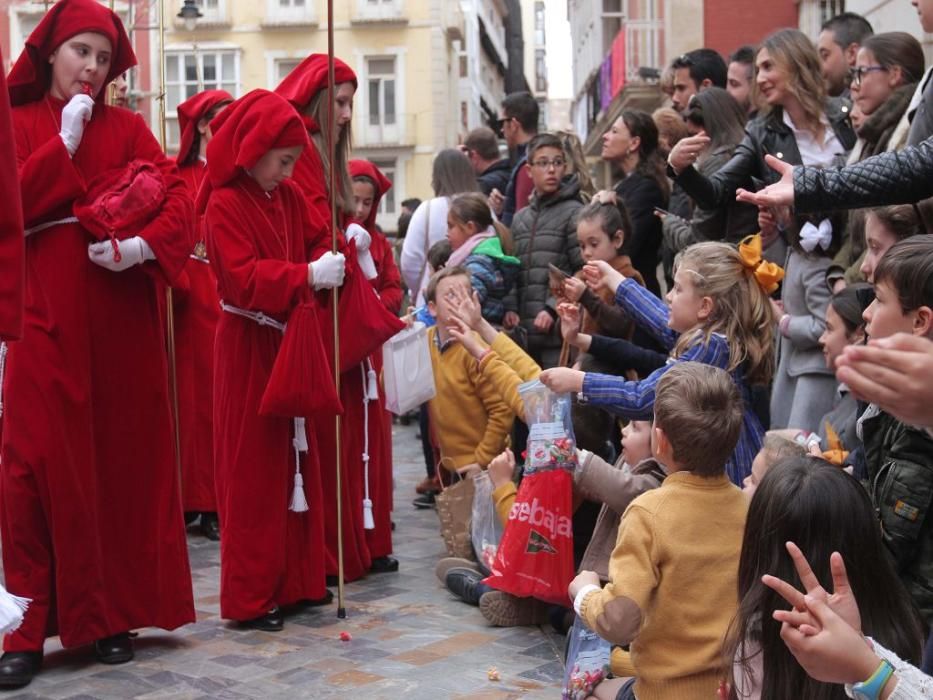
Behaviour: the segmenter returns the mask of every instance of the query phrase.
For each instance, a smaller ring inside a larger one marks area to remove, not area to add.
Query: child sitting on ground
[[[668,474],[661,487],[637,497],[625,511],[609,566],[610,583],[603,589],[598,575],[591,571],[580,572],[568,588],[576,611],[589,627],[610,643],[630,646],[635,677],[602,681],[594,691],[597,698],[609,700],[658,700],[674,698],[714,698],[719,684],[722,639],[736,610],[737,571],[748,500],[725,475],[725,465],[733,451],[743,424],[742,401],[734,381],[723,369],[688,361],[671,367],[658,382],[651,449]]]

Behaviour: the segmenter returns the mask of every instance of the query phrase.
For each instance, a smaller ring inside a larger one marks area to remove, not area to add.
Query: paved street
[[[278,634],[240,630],[218,618],[219,546],[191,533],[188,538],[199,622],[170,634],[156,630],[140,630],[135,662],[110,668],[90,661],[91,649],[62,651],[56,640],[47,642],[45,669],[29,687],[17,693],[3,693],[0,697],[24,699],[148,698],[343,698],[356,697],[416,700],[451,698],[493,700],[560,697],[562,638],[543,628],[490,628],[477,609],[457,601],[439,585],[433,574],[434,564],[443,553],[435,511],[417,511],[410,505],[414,485],[424,474],[415,425],[394,428],[396,477],[395,544],[401,572],[379,575],[347,586],[348,620],[336,619],[336,606],[300,612],[286,619],[286,630]],[[502,680],[489,681],[487,670],[496,666]],[[350,632],[352,641],[340,642],[340,631]]]

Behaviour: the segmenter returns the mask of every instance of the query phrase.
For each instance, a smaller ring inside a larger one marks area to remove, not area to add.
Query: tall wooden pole
[[[329,188],[331,208],[332,253],[338,253],[338,239],[336,149],[335,81],[333,0],[327,0],[327,19],[328,64],[327,85],[327,119],[326,132],[329,167]],[[339,413],[335,415],[335,447],[337,538],[338,582],[338,604],[337,615],[340,620],[347,617],[344,598],[344,571],[342,493],[342,458],[341,417]],[[332,307],[334,338],[334,377],[337,394],[340,395],[340,351],[338,305],[339,294],[338,287],[332,290]]]

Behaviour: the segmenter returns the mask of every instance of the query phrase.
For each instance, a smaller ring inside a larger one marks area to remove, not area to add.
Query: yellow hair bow
[[[742,240],[737,248],[744,266],[752,271],[756,280],[765,292],[770,295],[778,288],[778,284],[784,277],[784,270],[777,264],[762,259],[762,242],[760,233],[748,236]]]
[[[823,452],[823,458],[832,464],[839,466],[844,466],[846,458],[848,457],[849,452],[845,450],[841,440],[836,432],[827,420],[825,424],[827,436],[828,450]]]

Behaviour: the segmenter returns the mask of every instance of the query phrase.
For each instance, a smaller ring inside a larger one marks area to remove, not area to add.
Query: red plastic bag
[[[335,388],[333,372],[321,338],[321,330],[316,307],[313,303],[303,303],[295,307],[290,314],[282,343],[278,351],[260,406],[259,414],[289,417],[307,417],[317,413],[342,413],[342,408]]]
[[[572,519],[572,475],[564,468],[534,473],[523,479],[510,512],[506,528],[492,565],[492,573],[483,582],[493,587],[519,597],[532,597],[547,602],[565,606],[570,605],[567,590],[574,574]]]
[[[343,373],[355,368],[367,357],[381,348],[384,343],[405,327],[404,323],[381,303],[374,288],[358,267],[355,242],[351,241],[347,247],[345,281],[339,292],[338,307],[338,319],[340,330],[340,369]],[[333,338],[331,306],[329,302],[322,320],[322,329],[327,340]]]

